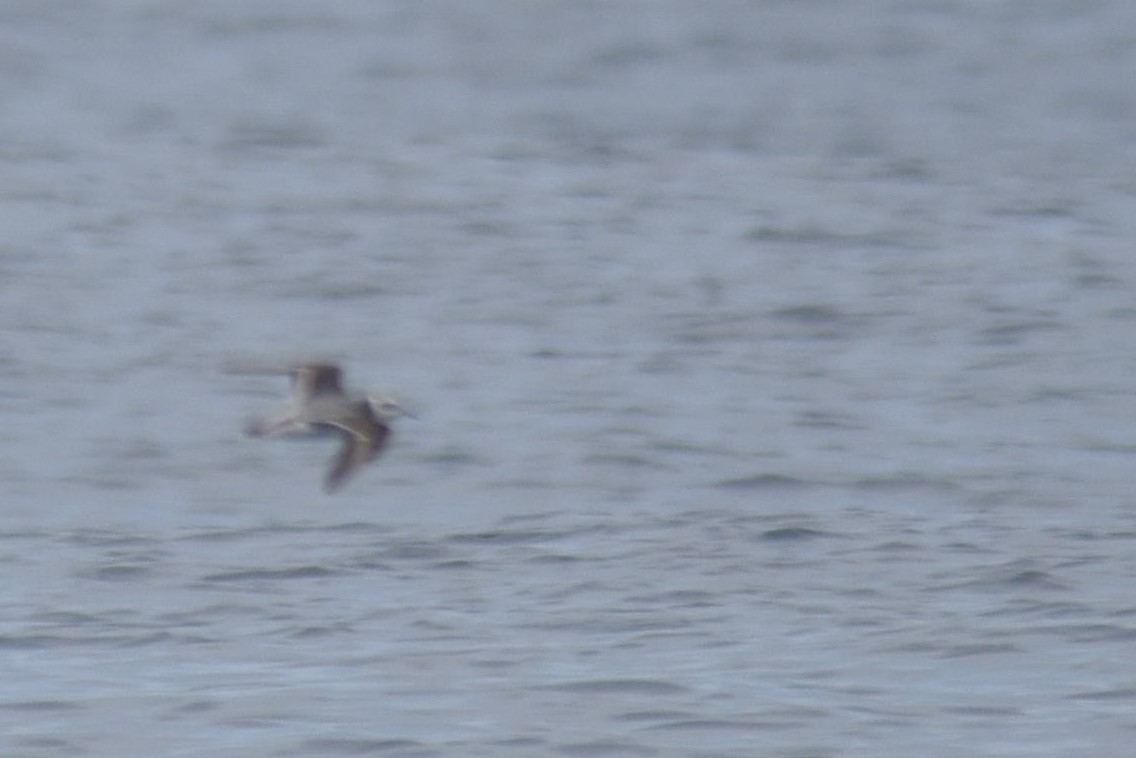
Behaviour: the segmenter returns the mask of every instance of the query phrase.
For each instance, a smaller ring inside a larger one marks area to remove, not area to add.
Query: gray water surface
[[[45,756],[702,756],[1129,756],[1136,727],[1136,523],[1131,482],[1136,440],[1134,203],[1136,6],[1125,2],[443,2],[51,2],[0,8],[0,194],[7,221],[0,249],[0,463],[3,521],[0,525],[0,755]],[[242,421],[284,398],[282,378],[225,374],[227,360],[311,354],[344,358],[353,383],[399,391],[414,408],[381,460],[331,498],[319,486],[334,445],[245,439]]]

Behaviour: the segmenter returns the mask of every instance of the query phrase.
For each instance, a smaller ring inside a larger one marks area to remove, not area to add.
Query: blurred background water
[[[0,468],[2,472],[0,752],[7,756],[1122,756],[1136,732],[1136,521],[1133,516],[1136,174],[1136,6],[1119,0],[687,2],[375,2],[40,0],[0,5],[0,195],[7,219],[0,249]],[[332,499],[318,485],[334,446],[244,439],[242,420],[282,399],[285,381],[222,373],[230,357],[311,355],[345,358],[351,382],[400,391],[421,415],[401,425],[385,457]]]

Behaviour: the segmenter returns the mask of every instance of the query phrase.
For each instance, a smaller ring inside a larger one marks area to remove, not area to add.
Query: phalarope
[[[286,373],[292,376],[292,396],[287,406],[279,413],[250,421],[246,427],[247,435],[257,437],[304,437],[337,434],[342,440],[342,445],[325,477],[324,488],[329,494],[337,491],[363,465],[372,461],[379,455],[390,435],[390,423],[394,418],[408,414],[394,398],[384,395],[350,395],[343,389],[341,367],[330,363],[299,363],[276,369],[248,370],[252,373]]]

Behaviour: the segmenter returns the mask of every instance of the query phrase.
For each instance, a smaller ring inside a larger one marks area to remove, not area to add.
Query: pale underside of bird
[[[276,367],[246,367],[234,369],[242,373],[290,374],[292,381],[292,395],[287,405],[275,414],[251,420],[245,428],[248,436],[280,438],[305,438],[335,435],[343,441],[325,477],[324,488],[327,493],[335,492],[364,465],[374,460],[382,450],[389,437],[391,419],[406,413],[394,399],[386,396],[349,394],[344,388],[341,368],[333,363],[309,362]]]

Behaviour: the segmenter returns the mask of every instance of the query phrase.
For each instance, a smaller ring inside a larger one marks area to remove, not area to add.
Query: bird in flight
[[[350,394],[344,389],[341,368],[333,363],[305,362],[278,367],[247,367],[235,369],[243,373],[290,374],[292,381],[292,395],[287,405],[277,413],[251,420],[244,429],[250,437],[297,438],[338,435],[342,442],[324,480],[324,489],[329,494],[338,491],[361,467],[377,458],[390,436],[392,419],[408,414],[394,397],[383,395],[364,395]]]

